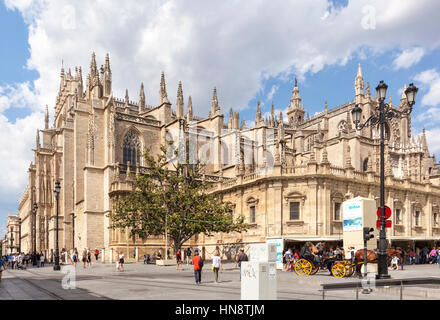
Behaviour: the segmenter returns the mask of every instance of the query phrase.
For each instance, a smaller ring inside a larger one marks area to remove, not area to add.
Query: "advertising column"
[[[375,228],[376,224],[376,200],[361,197],[357,197],[343,202],[343,243],[344,251],[348,252],[350,247],[354,247],[355,252],[358,250],[364,249],[363,230],[364,227],[368,227]],[[374,240],[367,241],[367,250],[372,250],[377,248],[376,241]],[[368,264],[367,269],[368,272],[376,272],[377,264]],[[375,239],[378,239],[378,231],[376,228],[374,232]]]

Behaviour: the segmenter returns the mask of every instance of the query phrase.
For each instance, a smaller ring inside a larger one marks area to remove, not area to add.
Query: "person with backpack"
[[[203,259],[199,256],[199,252],[195,250],[194,257],[192,260],[193,265],[194,267],[194,271],[196,285],[201,283],[201,274],[203,266]]]

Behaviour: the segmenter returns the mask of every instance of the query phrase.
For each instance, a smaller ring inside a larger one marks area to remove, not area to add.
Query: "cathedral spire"
[[[211,111],[211,116],[213,116],[218,112],[216,111],[220,111],[220,109],[218,101],[216,87],[214,87],[213,92],[212,104]]]
[[[161,77],[160,89],[159,98],[159,103],[160,105],[164,103],[169,103],[169,101],[167,95],[166,87],[165,78],[164,72],[162,70]]]
[[[429,156],[428,146],[427,145],[427,141],[426,137],[425,128],[423,127],[421,140],[422,148],[422,149],[426,156]]]
[[[297,80],[295,77],[295,85],[293,89],[290,108],[296,109],[300,109],[301,99],[298,86]]]
[[[181,81],[179,81],[177,95],[176,110],[176,114],[177,118],[183,118],[184,116],[184,102],[182,85]]]
[[[139,112],[143,112],[145,108],[146,104],[145,97],[144,87],[143,83],[141,83],[140,92],[139,108]]]
[[[108,97],[109,96],[111,95],[112,89],[112,74],[111,72],[109,55],[107,52],[105,60],[105,65],[102,71],[102,80],[104,87],[104,95]]]
[[[187,122],[191,122],[193,119],[193,111],[192,100],[191,96],[189,96],[188,101],[187,119]]]
[[[270,123],[273,128],[275,125],[275,116],[274,103],[272,102],[271,112],[271,116]]]
[[[357,77],[356,75],[355,82],[355,89],[356,99],[356,103],[360,103],[361,102],[360,97],[363,93],[364,87],[364,80],[362,75],[362,71],[360,63],[358,65]]]
[[[407,88],[405,83],[402,93],[400,103],[400,107],[403,107],[405,105],[406,101],[406,96],[405,92]]]
[[[361,65],[359,62],[358,65],[357,77],[362,77],[360,78],[364,77],[362,75],[362,70]]]
[[[228,123],[228,129],[232,129],[233,127],[233,110],[231,106],[230,109]]]
[[[107,52],[105,60],[105,69],[103,70],[111,72],[110,66],[110,62],[109,55]]]
[[[128,89],[126,89],[125,96],[125,112],[128,113],[129,109],[129,100]]]
[[[49,127],[49,116],[48,107],[46,104],[45,111],[45,129],[47,130]]]
[[[260,101],[258,101],[257,104],[257,109],[255,123],[255,127],[256,127],[261,124],[262,118],[261,112],[261,108]]]

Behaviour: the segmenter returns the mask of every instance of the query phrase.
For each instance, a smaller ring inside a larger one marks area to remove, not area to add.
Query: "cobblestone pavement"
[[[239,270],[232,264],[224,264],[225,269],[219,274],[220,283],[216,284],[208,261],[202,275],[202,284],[197,286],[194,282],[194,275],[191,265],[184,265],[182,271],[176,270],[176,266],[167,266],[145,265],[141,263],[130,263],[125,265],[125,271],[121,272],[117,271],[114,264],[102,264],[98,262],[85,269],[78,265],[76,269],[71,266],[62,266],[62,271],[54,271],[51,265],[41,268],[30,267],[26,270],[6,270],[3,274],[3,279],[0,283],[0,300],[21,299],[29,300],[40,299],[44,300],[105,299],[145,299],[160,300],[164,299],[177,300],[240,300],[240,289]],[[287,272],[277,271],[278,299],[318,300],[322,299],[321,283],[335,283],[347,281],[358,281],[356,277],[340,279],[329,276],[328,271],[321,271],[314,276],[304,277],[297,276],[294,272]],[[440,268],[436,265],[405,266],[405,270],[389,271],[393,279],[428,276],[440,277]],[[403,299],[440,299],[440,288],[427,286],[423,287],[404,287]],[[359,294],[359,299],[364,300],[380,299],[395,300],[400,298],[400,290],[392,287],[376,289],[369,295]],[[326,300],[334,300],[355,299],[357,293],[353,290],[327,292],[325,296]],[[72,276],[75,282],[66,282],[66,276]],[[66,284],[75,285],[75,289],[65,289]]]

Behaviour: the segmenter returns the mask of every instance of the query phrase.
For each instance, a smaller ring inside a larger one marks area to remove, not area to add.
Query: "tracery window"
[[[138,135],[132,130],[130,130],[125,136],[123,142],[123,163],[126,164],[130,161],[131,166],[136,166],[137,164],[141,165],[140,164],[141,144]]]
[[[338,127],[338,132],[342,132],[347,130],[347,124],[345,120],[343,120],[339,122]]]

